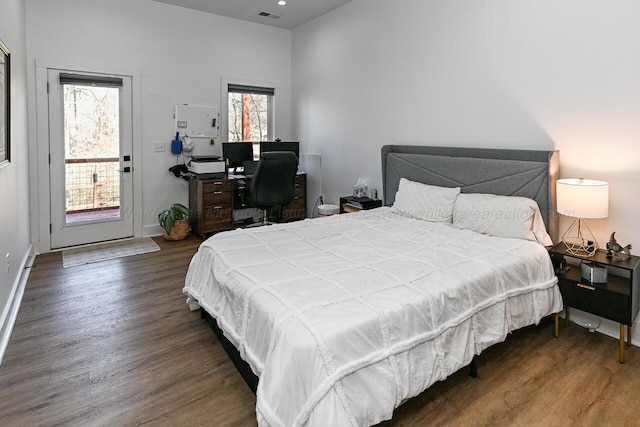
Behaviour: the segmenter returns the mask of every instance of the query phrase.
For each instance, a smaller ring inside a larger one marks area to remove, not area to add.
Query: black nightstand
[[[356,212],[362,210],[367,210],[380,207],[382,206],[382,200],[375,200],[367,197],[342,196],[344,197],[340,197],[340,213],[352,212]]]
[[[625,324],[627,328],[627,345],[631,346],[631,327],[638,313],[640,305],[640,257],[621,255],[623,259],[619,261],[606,257],[606,253],[599,251],[592,257],[582,257],[566,253],[564,243],[559,243],[549,249],[550,255],[559,280],[559,286],[566,309],[566,317],[569,318],[569,306],[620,323],[619,361],[624,364]],[[592,283],[582,278],[581,262],[591,263],[608,269],[606,283]],[[556,338],[558,335],[558,320],[556,314]],[[572,259],[573,263],[567,264],[567,258]],[[559,268],[566,265],[564,269]]]

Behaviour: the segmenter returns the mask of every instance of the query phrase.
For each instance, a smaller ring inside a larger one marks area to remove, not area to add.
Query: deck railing
[[[70,159],[65,159],[66,177],[65,181],[66,187],[66,213],[92,211],[117,208],[120,203],[120,187],[119,158],[110,158]]]

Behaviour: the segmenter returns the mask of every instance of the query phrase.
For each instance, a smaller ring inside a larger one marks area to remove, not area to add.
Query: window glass
[[[119,172],[120,146],[120,108],[119,87],[105,87],[98,85],[63,83],[63,122],[65,154],[66,223],[108,218],[118,218],[120,214],[120,182],[121,176]]]
[[[274,93],[274,89],[257,87],[234,85],[229,84],[228,91],[228,131],[227,140],[231,142],[252,141],[256,142],[263,141],[272,140],[272,125],[273,121],[272,112],[272,108]]]

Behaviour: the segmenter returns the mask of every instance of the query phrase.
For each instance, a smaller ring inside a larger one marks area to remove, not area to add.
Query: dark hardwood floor
[[[63,269],[60,252],[38,256],[28,282],[20,311],[0,372],[0,425],[113,425],[164,424],[255,425],[255,398],[227,358],[209,327],[200,318],[199,312],[190,312],[181,291],[189,262],[201,240],[194,238],[179,242],[166,242],[161,238],[156,240],[162,251]]]
[[[59,253],[38,256],[27,285],[20,312],[0,372],[0,426],[60,425],[172,425],[255,426],[255,398],[227,357],[210,329],[197,313],[189,311],[181,292],[188,264],[200,241],[191,237],[178,243],[157,239],[162,251],[65,269]],[[541,325],[517,331],[505,342],[489,349],[479,357],[479,379],[470,378],[464,369],[398,408],[389,426],[454,425],[559,425],[628,426],[640,424],[637,393],[640,388],[640,352],[636,346],[627,350],[627,364],[617,363],[617,341],[598,333],[591,333],[575,325],[562,325],[560,338],[554,340],[552,322],[546,319]]]

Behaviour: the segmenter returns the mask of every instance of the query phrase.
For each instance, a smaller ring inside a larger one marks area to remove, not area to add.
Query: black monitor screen
[[[299,159],[299,142],[273,142],[261,141],[260,144],[260,153],[274,151],[291,151],[295,153],[295,154]]]
[[[222,142],[223,157],[228,164],[229,168],[243,167],[243,161],[249,161],[253,160],[253,144],[250,142]]]

